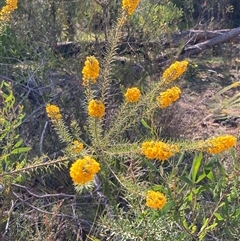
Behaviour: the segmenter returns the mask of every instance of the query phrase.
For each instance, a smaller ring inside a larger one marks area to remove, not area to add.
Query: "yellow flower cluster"
[[[161,160],[163,161],[168,159],[174,155],[175,153],[179,152],[179,149],[177,145],[171,145],[160,141],[156,142],[152,141],[147,141],[142,143],[142,152],[147,158],[152,159],[156,159]]]
[[[89,102],[88,109],[88,114],[93,117],[100,118],[104,115],[105,111],[105,107],[103,103],[101,101],[97,100],[92,100]]]
[[[173,87],[169,89],[168,89],[164,92],[160,93],[158,97],[157,98],[157,102],[159,107],[161,108],[165,108],[172,104],[172,102],[174,102],[179,99],[180,93],[181,95],[181,90],[177,87]]]
[[[128,88],[127,91],[124,96],[125,96],[126,100],[126,102],[137,102],[139,99],[141,95],[140,90],[136,87],[132,87],[134,88]]]
[[[89,81],[95,83],[96,83],[96,79],[98,78],[100,70],[99,63],[97,59],[93,56],[88,56],[90,57],[87,57],[85,62],[84,65],[82,72],[83,76],[83,85],[87,85],[87,84]]]
[[[186,70],[188,65],[188,61],[184,60],[185,61],[177,61],[171,65],[168,69],[165,70],[162,77],[163,77],[164,81],[168,84],[173,81],[175,80],[183,74]]]
[[[161,209],[165,206],[166,202],[166,197],[160,192],[153,191],[149,190],[147,193],[146,200],[146,206],[147,206],[154,209]]]
[[[89,156],[85,156],[83,159],[79,159],[75,161],[72,165],[70,169],[70,175],[74,183],[77,184],[85,185],[87,183],[93,180],[95,174],[99,172],[100,168],[100,167],[99,163]]]
[[[48,104],[46,107],[46,111],[48,116],[51,120],[60,120],[62,117],[62,115],[61,115],[59,107],[55,105]]]
[[[0,20],[4,21],[8,21],[10,18],[12,12],[17,9],[18,5],[17,7],[18,3],[18,0],[6,0],[6,4],[2,9],[0,13]]]
[[[122,9],[127,11],[128,15],[131,15],[137,7],[139,3],[140,0],[122,0]]]
[[[73,143],[72,148],[73,153],[75,153],[76,154],[81,152],[83,148],[83,144],[77,140],[76,139]]]
[[[210,154],[217,154],[229,149],[235,146],[237,142],[237,138],[231,135],[226,135],[224,136],[220,136],[215,138],[211,138],[211,139],[205,141],[206,152]]]

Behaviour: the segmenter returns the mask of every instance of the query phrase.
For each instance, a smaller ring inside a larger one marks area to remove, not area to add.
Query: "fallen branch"
[[[203,42],[198,43],[193,45],[189,45],[194,38],[194,36],[192,37],[184,47],[182,51],[179,56],[180,59],[183,58],[198,54],[203,51],[207,49],[211,48],[218,44],[228,42],[234,38],[240,38],[238,35],[240,34],[240,27],[236,28],[235,28],[229,31],[217,32],[211,32],[211,34],[215,34],[218,36],[214,37],[213,37]]]
[[[204,30],[187,30],[180,33],[174,34],[171,36],[171,40],[163,45],[165,46],[163,47],[170,48],[168,47],[174,48],[178,47],[182,44],[193,45],[216,37],[221,36],[226,33],[227,33],[232,30],[230,29],[222,29],[218,30],[214,30],[212,31]],[[231,39],[231,42],[240,43],[240,35],[237,36]]]

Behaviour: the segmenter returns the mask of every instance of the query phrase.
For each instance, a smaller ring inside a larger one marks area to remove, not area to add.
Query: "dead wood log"
[[[211,48],[218,44],[228,42],[232,40],[234,38],[239,38],[240,32],[240,27],[236,28],[235,28],[229,31],[222,31],[221,33],[221,29],[219,32],[211,32],[212,35],[216,34],[216,36],[199,43],[192,45],[188,44],[194,41],[194,36],[191,38],[189,40],[185,45],[179,56],[180,59],[185,57],[189,57],[189,56],[198,54],[203,51],[207,49]],[[203,36],[205,35],[201,35],[200,37]]]
[[[226,33],[230,31],[232,29],[222,29],[218,30],[215,30],[211,31],[205,30],[187,30],[180,33],[175,34],[171,36],[171,41],[168,42],[164,44],[164,47],[168,48],[169,47],[174,48],[178,47],[182,44],[186,43],[189,45],[193,45],[221,35]],[[240,43],[240,35],[237,36],[231,39],[231,42]]]

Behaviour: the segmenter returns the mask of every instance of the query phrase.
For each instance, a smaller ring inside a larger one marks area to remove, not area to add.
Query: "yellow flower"
[[[131,15],[137,7],[139,3],[140,0],[122,0],[122,9],[127,11],[129,16],[130,15]]]
[[[156,142],[152,141],[147,141],[142,143],[142,152],[147,158],[152,159],[156,159],[161,160],[163,161],[168,159],[174,155],[175,153],[179,152],[179,149],[177,145],[171,145],[160,141]]]
[[[232,85],[232,87],[236,88],[237,87],[240,85],[240,81],[236,81],[238,82],[234,82]]]
[[[163,77],[164,81],[168,84],[174,80],[175,80],[183,74],[186,70],[188,65],[188,61],[176,61],[176,62],[172,64],[169,68],[165,70],[162,77]]]
[[[87,85],[87,84],[89,81],[95,83],[96,83],[96,79],[98,78],[100,69],[98,60],[93,56],[88,56],[90,57],[87,57],[85,62],[84,65],[82,72],[83,76],[83,85]]]
[[[92,100],[89,102],[88,109],[88,114],[93,117],[100,118],[102,118],[105,112],[105,107],[103,103],[101,101],[97,100]]]
[[[174,102],[179,99],[180,93],[181,95],[181,90],[177,87],[173,87],[169,89],[168,89],[164,92],[160,93],[158,97],[157,98],[157,102],[159,107],[161,108],[165,108],[172,104],[172,102]]]
[[[1,11],[0,12],[0,20],[5,21],[9,21],[10,19],[11,13],[15,10],[17,9],[18,0],[6,0],[6,5],[2,7]]]
[[[134,88],[128,88],[127,91],[124,96],[125,96],[127,102],[137,102],[139,99],[141,95],[140,90],[136,87],[132,87]]]
[[[235,146],[237,141],[236,137],[235,137],[231,135],[227,135],[223,136],[220,136],[215,138],[211,138],[211,139],[205,141],[205,144],[207,153],[212,154],[217,154],[229,149]]]
[[[149,190],[147,193],[146,200],[146,206],[147,206],[154,209],[161,209],[165,206],[166,202],[166,197],[160,192],[153,191]]]
[[[75,153],[76,154],[81,152],[83,148],[83,144],[77,140],[76,139],[73,143],[72,149],[73,153]]]
[[[87,183],[93,180],[95,174],[99,172],[100,168],[100,167],[99,163],[89,156],[85,156],[83,159],[79,159],[75,161],[72,165],[70,169],[70,175],[74,183],[77,184],[85,185]]]
[[[227,114],[227,110],[226,109],[222,109],[221,112],[221,114]]]
[[[55,105],[48,104],[46,107],[46,111],[49,118],[53,120],[60,120],[62,117],[62,115],[61,115],[59,107]]]
[[[17,9],[18,0],[6,0],[6,6],[8,6],[9,10],[14,11],[16,9]]]

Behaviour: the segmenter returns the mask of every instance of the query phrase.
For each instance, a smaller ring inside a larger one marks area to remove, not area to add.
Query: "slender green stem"
[[[95,118],[94,123],[94,130],[96,142],[97,147],[101,146],[99,144],[99,137],[97,129],[98,129],[97,126],[97,122],[98,122],[97,118]]]
[[[101,98],[104,104],[106,105],[107,99],[107,93],[109,88],[110,82],[111,77],[110,79],[111,74],[112,66],[113,59],[116,53],[118,43],[121,36],[122,28],[123,27],[125,22],[126,22],[127,16],[125,12],[122,12],[122,16],[118,19],[116,27],[113,31],[110,37],[110,43],[111,43],[108,51],[107,52],[107,56],[106,54],[105,59],[104,68],[102,78],[102,89]]]
[[[207,222],[207,224],[206,224],[204,229],[202,229],[198,232],[197,236],[200,237],[203,232],[204,232],[207,227],[208,229],[208,227],[210,223],[213,219],[214,218],[214,214],[216,213],[220,206],[222,201],[226,196],[226,194],[223,194],[220,198],[217,204],[216,205],[216,206],[210,217]]]
[[[19,169],[15,170],[5,173],[0,174],[0,177],[8,176],[12,176],[12,175],[25,172],[39,168],[44,167],[50,166],[55,164],[62,163],[66,161],[69,161],[69,158],[67,157],[61,157],[56,160],[53,160],[48,162],[44,162],[36,164],[31,165],[24,168]]]
[[[140,109],[140,108],[145,106],[147,102],[149,106],[149,107],[146,112],[145,112],[140,116],[142,117],[147,116],[153,110],[157,107],[156,103],[152,101],[152,99],[161,88],[165,84],[161,82],[152,86],[152,90],[140,99],[140,101],[132,106],[133,107],[129,110],[128,106],[132,105],[130,104],[132,103],[124,103],[121,108],[117,114],[117,116],[113,123],[113,125],[105,137],[105,140],[109,140],[115,132],[116,133],[120,134],[121,133],[133,125],[138,121],[139,121],[139,115],[138,118],[135,116],[133,120],[130,121],[129,118],[134,116],[135,115],[136,115],[136,110]],[[129,111],[129,112],[126,111],[130,110]]]

